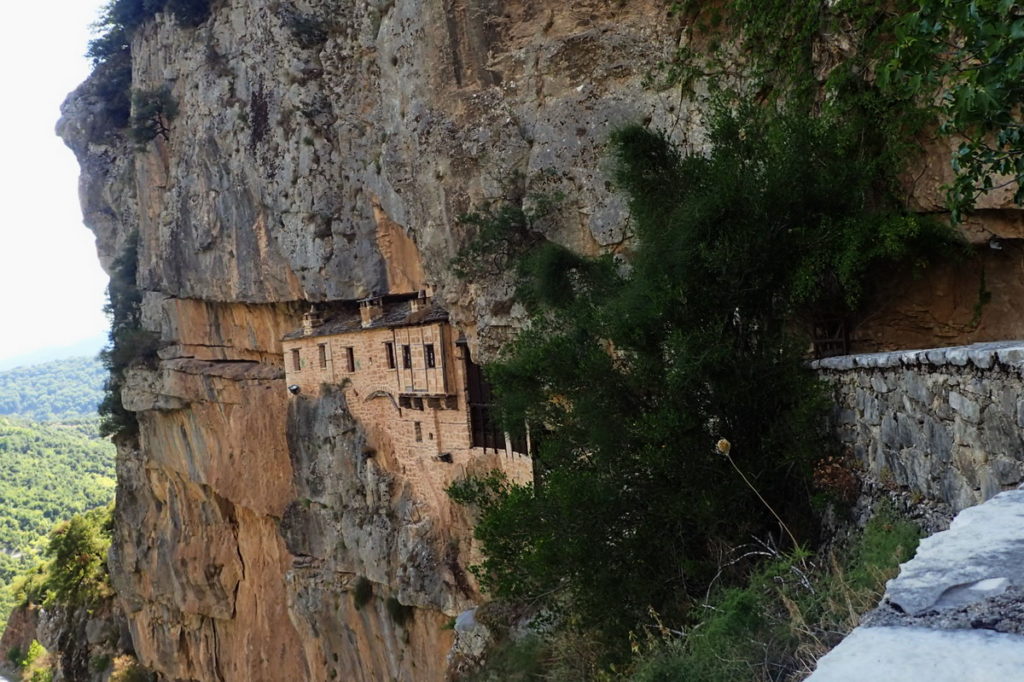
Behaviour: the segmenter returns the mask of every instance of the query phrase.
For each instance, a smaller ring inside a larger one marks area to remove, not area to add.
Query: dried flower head
[[[722,438],[716,444],[716,449],[719,454],[726,456],[730,453],[731,446],[730,442],[726,439]]]

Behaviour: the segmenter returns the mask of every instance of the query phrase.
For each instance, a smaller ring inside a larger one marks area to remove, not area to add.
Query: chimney
[[[303,315],[302,326],[304,336],[309,336],[313,334],[316,327],[323,325],[323,320],[322,315],[315,305],[311,305],[310,310]]]
[[[419,290],[416,298],[410,301],[410,311],[415,312],[428,306],[433,295],[433,290],[429,284],[423,289]]]
[[[360,301],[360,310],[361,324],[363,328],[369,327],[372,323],[383,315],[383,307],[381,297],[369,298]]]

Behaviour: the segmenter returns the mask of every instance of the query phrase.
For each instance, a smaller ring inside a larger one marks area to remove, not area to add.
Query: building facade
[[[376,442],[386,438],[397,454],[449,463],[464,463],[476,453],[495,452],[518,457],[529,452],[528,440],[515,443],[499,429],[490,412],[490,391],[465,342],[459,340],[448,321],[448,313],[424,296],[368,299],[359,303],[359,310],[325,319],[313,311],[305,316],[302,328],[284,336],[283,349],[287,382],[293,393],[317,396],[326,384],[342,388],[350,411]]]

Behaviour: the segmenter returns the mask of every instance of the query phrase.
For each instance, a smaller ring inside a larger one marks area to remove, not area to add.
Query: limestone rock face
[[[350,417],[340,390],[327,389],[319,398],[298,397],[290,404],[288,428],[299,498],[287,508],[280,526],[288,548],[296,557],[287,577],[290,607],[312,667],[311,679],[326,680],[330,669],[344,669],[352,680],[403,679],[443,679],[445,653],[450,646],[450,633],[440,634],[452,601],[460,596],[451,576],[446,583],[435,537],[444,532],[443,520],[425,514],[397,472],[391,473],[385,456],[370,448],[361,427]],[[388,614],[387,603],[408,615],[405,619]],[[325,628],[331,622],[341,627]]]
[[[450,274],[449,263],[468,236],[456,217],[487,200],[529,201],[538,194],[566,196],[545,229],[553,239],[589,254],[622,247],[627,227],[624,201],[612,191],[601,164],[605,136],[618,124],[647,119],[699,128],[696,109],[642,83],[678,40],[661,2],[553,2],[413,0],[342,4],[332,0],[227,0],[197,29],[185,29],[161,14],[137,32],[132,45],[134,90],[168,89],[178,106],[167,135],[140,147],[113,125],[95,77],[69,96],[57,130],[80,158],[82,209],[108,269],[136,232],[143,326],[161,339],[157,363],[128,371],[122,402],[140,417],[139,440],[120,445],[117,531],[109,562],[140,660],[169,680],[442,679],[453,634],[442,626],[481,597],[466,567],[478,554],[461,511],[453,510],[441,490],[426,489],[349,417],[339,395],[291,401],[284,385],[280,338],[299,323],[303,302],[352,299],[434,283],[460,329],[486,357],[518,319],[505,282],[463,284]],[[361,579],[371,585],[371,600],[356,607],[354,593]]]
[[[110,677],[114,658],[128,664],[132,647],[123,610],[114,598],[105,598],[87,608],[56,604],[43,608],[33,604],[21,605],[12,610],[0,642],[0,648],[5,656],[0,672],[10,679],[21,679],[22,670],[12,667],[12,661],[6,659],[12,651],[27,653],[34,639],[42,644],[50,656],[48,665],[53,672],[53,682],[102,682]]]
[[[480,597],[465,569],[476,553],[465,520],[436,489],[426,489],[347,415],[344,404],[328,392],[317,402],[290,399],[284,386],[280,338],[299,324],[307,302],[356,299],[431,283],[478,358],[486,360],[522,321],[523,311],[511,302],[509,281],[465,282],[455,279],[449,264],[470,236],[458,216],[490,200],[529,205],[540,195],[564,197],[539,227],[551,239],[586,254],[629,251],[626,203],[608,181],[603,150],[610,130],[626,122],[648,122],[698,150],[705,142],[701,103],[644,84],[678,45],[679,28],[661,0],[555,2],[551,0],[221,0],[198,28],[183,28],[162,14],[138,30],[132,42],[134,90],[168,89],[178,108],[166,135],[139,147],[114,125],[95,76],[67,98],[58,130],[81,164],[80,199],[101,260],[108,269],[136,233],[143,326],[161,339],[157,362],[128,372],[123,402],[140,416],[139,441],[120,444],[117,528],[110,565],[141,661],[172,680],[390,679],[441,680],[451,633],[441,626]],[[359,609],[353,595],[361,578],[372,583],[373,598]]]

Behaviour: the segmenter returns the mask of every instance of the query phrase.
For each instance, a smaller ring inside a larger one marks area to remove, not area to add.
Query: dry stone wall
[[[1020,484],[1024,476],[1024,342],[1016,341],[945,348],[845,356],[817,361],[813,365],[832,386],[835,400],[834,429],[855,458],[877,479],[950,504],[956,511],[977,504]]]

